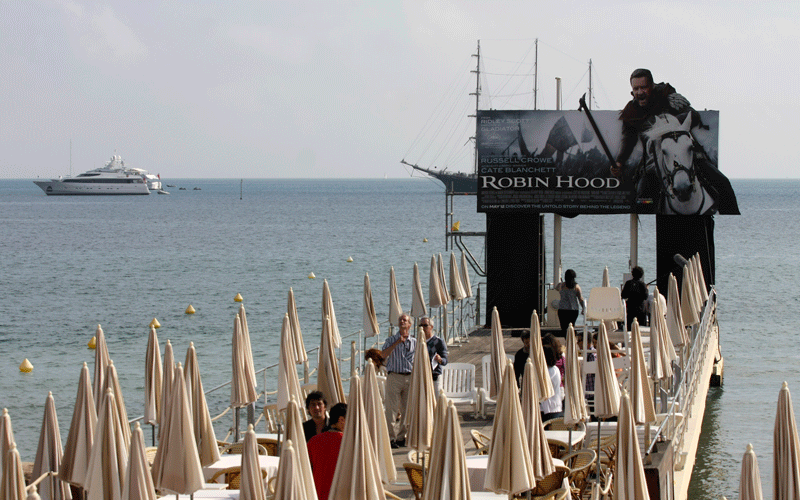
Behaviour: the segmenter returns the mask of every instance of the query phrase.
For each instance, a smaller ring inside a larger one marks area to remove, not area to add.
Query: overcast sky
[[[51,177],[69,173],[71,139],[73,174],[101,166],[115,151],[131,166],[144,168],[165,178],[357,178],[409,176],[400,159],[423,162],[425,143],[415,141],[442,101],[475,90],[460,87],[474,67],[473,53],[480,38],[485,76],[482,100],[488,108],[532,107],[532,79],[518,83],[503,76],[518,60],[531,69],[533,39],[539,38],[539,109],[555,109],[555,77],[562,77],[564,109],[576,109],[578,99],[588,88],[588,60],[593,62],[594,109],[621,109],[629,98],[628,74],[636,67],[650,67],[657,81],[668,81],[698,109],[720,110],[720,168],[732,178],[797,177],[800,104],[800,1],[739,1],[644,2],[622,1],[557,2],[533,1],[239,1],[95,2],[72,0],[0,0],[0,178]],[[471,158],[437,158],[441,166],[469,171]],[[522,93],[520,105],[502,96]],[[451,111],[462,116],[469,107]]]

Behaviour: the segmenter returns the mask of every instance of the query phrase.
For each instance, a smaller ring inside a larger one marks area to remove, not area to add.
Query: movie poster
[[[584,111],[535,111],[525,110],[503,111],[484,110],[478,112],[477,148],[478,152],[478,212],[549,212],[567,214],[649,213],[695,215],[733,212],[722,203],[726,197],[735,197],[727,179],[718,169],[719,111],[693,111],[680,115],[658,115],[642,136],[620,170],[612,172],[612,163]],[[622,123],[619,119],[619,111],[593,111],[592,116],[615,162],[622,140]]]

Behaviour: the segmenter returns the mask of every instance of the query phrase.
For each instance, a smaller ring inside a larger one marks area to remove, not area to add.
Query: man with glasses
[[[411,318],[406,314],[402,314],[398,321],[398,333],[388,338],[382,346],[381,356],[386,360],[387,377],[385,391],[385,414],[392,448],[399,448],[405,446],[405,439],[407,431],[406,425],[401,421],[397,432],[395,429],[395,424],[400,413],[405,411],[410,390],[410,376],[413,366],[413,362],[417,339],[410,337]]]
[[[448,350],[445,342],[439,337],[434,334],[433,323],[431,319],[427,317],[423,317],[420,321],[419,325],[423,330],[430,360],[432,367],[432,377],[435,389],[436,396],[438,397],[440,386],[440,382],[439,378],[442,373],[442,367],[447,364]]]

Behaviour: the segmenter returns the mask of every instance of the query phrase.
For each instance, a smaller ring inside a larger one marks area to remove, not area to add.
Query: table
[[[209,490],[203,489],[194,493],[193,498],[197,499],[202,498],[209,499],[232,500],[239,500],[240,490]],[[187,495],[179,495],[169,494],[157,498],[169,499],[190,500],[193,496]]]
[[[204,479],[208,481],[219,471],[232,467],[241,466],[242,455],[238,454],[223,454],[217,462],[203,468]],[[267,472],[264,484],[266,486],[268,480],[272,477],[276,476],[279,462],[279,457],[275,456],[259,455],[258,458],[260,467]]]
[[[471,496],[472,500],[508,500],[508,495],[504,495],[498,494],[492,492],[476,491],[472,491]]]
[[[485,492],[484,482],[486,469],[488,465],[488,455],[475,455],[466,457],[466,464],[468,472],[470,487],[473,492]],[[558,458],[553,458],[554,465],[559,465],[564,466],[564,462]]]
[[[559,441],[566,444],[570,444],[573,449],[584,440],[586,434],[586,430],[573,430],[571,436],[571,443],[569,442],[570,438],[570,431],[566,430],[545,430],[545,437],[549,440],[551,439]]]

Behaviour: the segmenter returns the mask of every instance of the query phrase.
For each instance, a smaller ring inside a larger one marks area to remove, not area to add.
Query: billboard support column
[[[629,270],[638,265],[638,214],[630,214],[630,247]]]
[[[554,285],[560,282],[562,258],[561,251],[562,235],[561,237],[562,221],[562,216],[558,214],[554,214],[553,225],[553,283]]]

